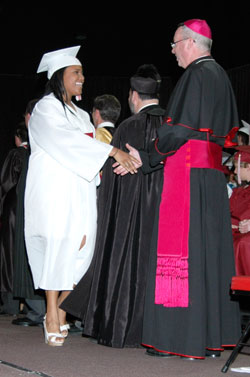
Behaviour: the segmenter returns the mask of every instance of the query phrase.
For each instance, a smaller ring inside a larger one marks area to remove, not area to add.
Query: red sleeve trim
[[[201,132],[206,132],[210,134],[212,136],[216,138],[223,138],[225,139],[225,143],[224,147],[229,148],[237,145],[238,144],[232,141],[236,135],[236,134],[239,129],[239,127],[234,127],[230,130],[228,134],[224,136],[219,136],[214,134],[212,129],[206,128],[202,128],[196,129],[184,124],[180,123],[176,123],[176,125],[183,127]],[[170,126],[174,126],[173,122],[172,124],[172,118],[170,117],[168,117],[164,119],[164,123],[166,123]]]
[[[229,132],[227,136],[226,134],[224,146],[225,148],[229,148],[237,145],[238,144],[232,141],[236,135],[238,130],[239,130],[239,127],[235,127],[233,128],[232,128],[230,132]]]
[[[158,148],[157,144],[159,140],[159,139],[158,137],[155,141],[155,142],[154,146],[155,144],[155,149],[157,152],[158,153],[161,155],[166,156],[168,155],[176,152],[176,150],[170,151],[166,153],[160,152]]]

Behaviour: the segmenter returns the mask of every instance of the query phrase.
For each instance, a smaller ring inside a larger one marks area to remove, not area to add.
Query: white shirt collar
[[[115,127],[113,123],[108,121],[106,121],[102,123],[97,126],[97,130],[98,128],[109,127],[113,127],[114,128]]]
[[[160,103],[156,102],[153,102],[155,103],[151,103],[143,106],[139,109],[138,113],[143,109],[150,106],[154,105],[158,105]]]

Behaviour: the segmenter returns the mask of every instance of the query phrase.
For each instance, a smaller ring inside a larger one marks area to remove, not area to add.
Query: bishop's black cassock
[[[171,173],[164,174],[164,183],[159,205],[160,211],[166,199],[173,212],[165,218],[165,229],[160,214],[165,215],[157,210],[150,255],[148,281],[145,302],[143,334],[143,344],[154,349],[174,354],[201,358],[205,357],[208,349],[223,349],[223,345],[234,345],[240,334],[239,309],[237,303],[230,301],[229,290],[231,279],[235,272],[234,256],[228,198],[224,173],[220,171],[221,151],[226,139],[225,137],[234,126],[239,127],[239,122],[234,93],[226,73],[210,55],[192,62],[187,68],[177,84],[167,107],[165,122],[158,131],[158,138],[152,147],[149,160],[152,167],[166,157],[165,171],[170,168]],[[186,170],[181,170],[182,176],[178,173],[179,165],[172,166],[172,160],[186,149],[185,160],[181,160],[188,169],[189,175],[187,195],[183,195]],[[187,245],[188,254],[182,255],[182,245]],[[175,294],[182,285],[183,289],[180,298]],[[170,273],[169,264],[174,258],[177,265],[171,264],[173,269]],[[198,162],[194,160],[204,157],[206,161]],[[169,191],[164,186],[173,184]],[[198,155],[196,152],[197,145],[201,149]],[[163,245],[160,240],[170,240]],[[174,273],[179,279],[173,278]],[[143,167],[146,169],[146,159]],[[170,243],[173,249],[169,250]],[[175,212],[180,215],[175,217]]]

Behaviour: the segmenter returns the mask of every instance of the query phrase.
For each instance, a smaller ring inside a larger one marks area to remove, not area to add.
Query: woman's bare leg
[[[50,290],[46,292],[47,309],[46,316],[46,324],[47,332],[50,333],[59,333],[60,335],[60,325],[58,311],[58,299],[59,291],[56,291]],[[63,343],[65,339],[61,338],[56,338],[57,343],[59,341]]]
[[[67,324],[66,318],[66,314],[67,314],[64,310],[60,308],[61,303],[63,302],[70,293],[72,291],[62,291],[57,297],[57,308],[59,324],[59,327],[64,325]],[[84,247],[84,246],[86,242],[86,235],[84,235],[82,240],[80,246],[79,250]],[[68,330],[64,330],[60,332],[65,336],[67,336],[67,334]]]
[[[86,235],[84,235],[82,240],[80,246],[79,250],[84,247],[84,246],[86,243]]]

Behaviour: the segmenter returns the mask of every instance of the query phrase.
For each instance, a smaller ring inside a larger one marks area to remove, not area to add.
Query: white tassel
[[[241,154],[239,154],[237,165],[237,176],[238,184],[241,185],[240,169],[241,158]]]

